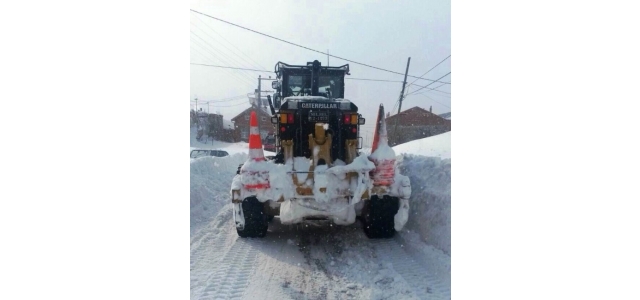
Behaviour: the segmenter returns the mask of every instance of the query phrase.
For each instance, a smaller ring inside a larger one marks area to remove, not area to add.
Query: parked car
[[[229,153],[225,151],[221,150],[210,150],[200,149],[198,150],[192,150],[190,154],[191,159],[192,158],[197,158],[207,156],[222,157],[229,156]]]

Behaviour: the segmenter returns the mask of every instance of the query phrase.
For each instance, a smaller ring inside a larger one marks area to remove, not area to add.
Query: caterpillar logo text
[[[338,104],[336,103],[301,103],[301,108],[310,109],[336,109],[338,108]]]

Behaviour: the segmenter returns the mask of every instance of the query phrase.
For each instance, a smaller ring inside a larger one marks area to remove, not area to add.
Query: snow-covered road
[[[359,221],[349,226],[338,226],[321,221],[292,225],[281,225],[278,216],[269,225],[267,236],[261,239],[238,238],[234,227],[232,210],[229,199],[229,189],[238,165],[248,158],[241,150],[242,145],[222,144],[207,147],[230,150],[231,156],[222,158],[206,157],[191,160],[191,299],[450,299],[450,159],[409,154],[398,157],[399,168],[410,179],[414,188],[411,198],[412,208],[407,226],[391,240],[371,240],[366,237]],[[192,147],[200,146],[192,140]]]
[[[337,226],[323,222],[302,224],[293,226],[281,225],[277,217],[270,224],[269,232],[264,239],[244,239],[238,237],[233,226],[231,208],[227,204],[213,220],[194,235],[191,242],[191,299],[419,299],[450,299],[449,256],[425,244],[428,251],[422,251],[406,241],[401,234],[391,240],[369,240],[363,233],[359,222],[351,226]]]

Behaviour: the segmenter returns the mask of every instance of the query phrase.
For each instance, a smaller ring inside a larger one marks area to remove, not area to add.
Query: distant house
[[[264,139],[269,133],[273,133],[275,129],[274,125],[270,122],[271,115],[266,111],[262,108],[252,106],[239,114],[230,120],[235,123],[235,128],[234,141],[243,141],[248,142],[250,123],[250,117],[251,111],[256,111],[258,124],[261,139]]]
[[[221,141],[230,142],[235,142],[235,127],[232,121],[231,120],[223,119],[223,127]]]
[[[447,113],[440,114],[439,116],[445,119],[450,120],[451,120],[451,112],[447,112]]]
[[[208,114],[201,109],[195,113],[196,120],[197,136],[196,138],[199,140],[203,137],[204,134],[207,134],[208,129]]]
[[[448,120],[419,107],[413,107],[400,113],[386,118],[386,123],[389,142],[389,146],[393,146],[415,140],[451,131],[451,120]]]
[[[222,115],[214,114],[208,114],[207,131],[207,135],[212,138],[216,140],[222,140],[223,134],[223,117]]]

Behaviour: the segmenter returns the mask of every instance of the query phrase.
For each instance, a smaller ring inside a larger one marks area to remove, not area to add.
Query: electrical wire
[[[430,85],[434,83],[435,83],[435,81],[421,88],[414,91],[407,95],[415,94],[418,91],[428,87]],[[438,80],[447,76],[451,74],[451,72],[448,73],[439,78]]]
[[[223,68],[234,69],[261,72],[272,73],[272,71],[261,70],[255,69],[242,68],[225,66],[214,65],[206,64],[195,63],[191,63],[189,64],[196,65]],[[401,83],[404,81],[392,80],[373,79],[363,78],[355,78],[345,77],[345,80],[356,80],[369,81],[384,82],[388,82]],[[415,85],[418,86],[420,85]]]
[[[258,66],[260,68],[265,69],[267,69],[255,61],[248,55],[246,54],[232,43],[225,39],[222,35],[217,32],[210,26],[196,15],[196,19],[198,20],[210,29],[216,34],[230,45],[236,49],[247,58],[253,62],[254,64],[255,62],[255,66],[252,65],[252,67]]]
[[[190,31],[191,33],[192,34],[204,42],[215,51],[218,55],[218,59],[220,59],[223,63],[228,64],[230,63],[226,60],[232,60],[236,65],[237,63],[238,62],[234,59],[227,56],[208,42],[202,38],[192,31]],[[254,79],[250,76],[245,73],[238,73],[238,76],[241,76],[246,79],[250,81],[248,82],[253,82]]]
[[[210,54],[225,64],[229,64],[229,62],[221,55],[220,54],[219,50],[215,49],[212,45],[203,39],[192,31],[191,30],[191,34],[192,34],[202,41],[208,45],[211,49],[206,49]],[[252,78],[245,73],[241,72],[242,73],[237,73],[235,74],[235,78],[239,78],[240,77],[242,78],[252,86],[254,85],[253,80],[253,78]],[[198,43],[195,43],[202,47],[203,48],[207,48]],[[196,40],[192,40],[192,42],[196,42]],[[213,51],[210,50],[213,49]],[[215,50],[215,55],[214,53]]]
[[[200,102],[204,103],[208,102],[217,103],[233,101],[238,100],[244,98],[245,98],[248,96],[245,94],[241,95],[231,97],[215,100],[199,100],[196,102]],[[196,100],[190,100],[193,102]]]
[[[244,65],[233,57],[230,56],[226,53],[220,49],[219,50],[216,46],[221,45],[228,49],[227,47],[219,43],[216,43],[217,41],[212,44],[206,41],[201,37],[197,34],[195,32],[191,31],[191,33],[200,39],[208,45],[213,49],[220,55],[224,57],[233,63],[233,65],[237,65],[241,67]],[[245,73],[241,73],[245,76],[252,79],[253,81],[252,75],[248,75]],[[208,36],[213,39],[210,35],[205,32],[204,33]],[[234,53],[236,52],[231,51],[233,54],[238,55]],[[242,59],[244,59],[242,57],[238,56]],[[203,29],[198,28],[201,30]]]
[[[233,69],[243,70],[250,71],[255,71],[260,72],[273,73],[273,71],[258,70],[256,69],[241,68],[225,66],[214,65],[206,64],[195,63],[191,63],[189,64],[196,65],[212,67],[224,68]]]
[[[451,53],[449,56],[445,58],[430,69],[420,76],[420,78],[421,78],[436,67],[446,60],[451,57]],[[414,81],[410,83],[408,87],[412,85],[413,85],[413,83],[419,79],[415,79]]]
[[[246,78],[242,77],[240,77],[229,70],[224,70],[226,74],[228,74],[238,80],[238,83],[243,83],[247,85],[247,86],[254,87],[254,85],[252,82],[248,82]],[[204,49],[206,48],[194,40],[192,40],[193,43]],[[202,53],[198,51],[201,55],[203,55]],[[210,56],[213,54],[209,53]]]
[[[387,80],[374,79],[356,78],[345,78],[345,80],[358,80],[371,81],[388,82],[398,82],[402,83],[404,81]]]
[[[246,103],[244,102],[242,103],[236,104],[223,106],[217,105],[214,107],[220,107],[224,108],[225,107],[232,107],[242,105],[249,105],[249,104],[247,101]]]
[[[435,88],[427,88],[424,86],[416,85],[414,86],[425,88],[428,90],[433,91],[439,92],[450,95],[451,93],[439,90],[436,89],[442,86],[442,85]],[[408,90],[405,94],[405,96],[411,93]],[[415,91],[417,91],[416,89]]]
[[[451,109],[451,107],[444,104],[440,102],[435,100],[428,96],[421,93],[416,95],[421,95],[425,97],[426,97],[432,101],[448,108]]]
[[[375,69],[392,73],[400,75],[405,75],[404,73],[397,72],[385,69],[362,63],[351,60],[333,55],[320,51],[303,46],[266,34],[244,27],[212,16],[192,9],[190,9],[191,11],[216,20],[235,26],[258,34],[290,44],[299,47],[315,52],[332,57],[336,58],[356,64],[368,67]],[[406,76],[410,77],[429,81],[436,82],[450,84],[450,83],[418,77],[410,75]]]

